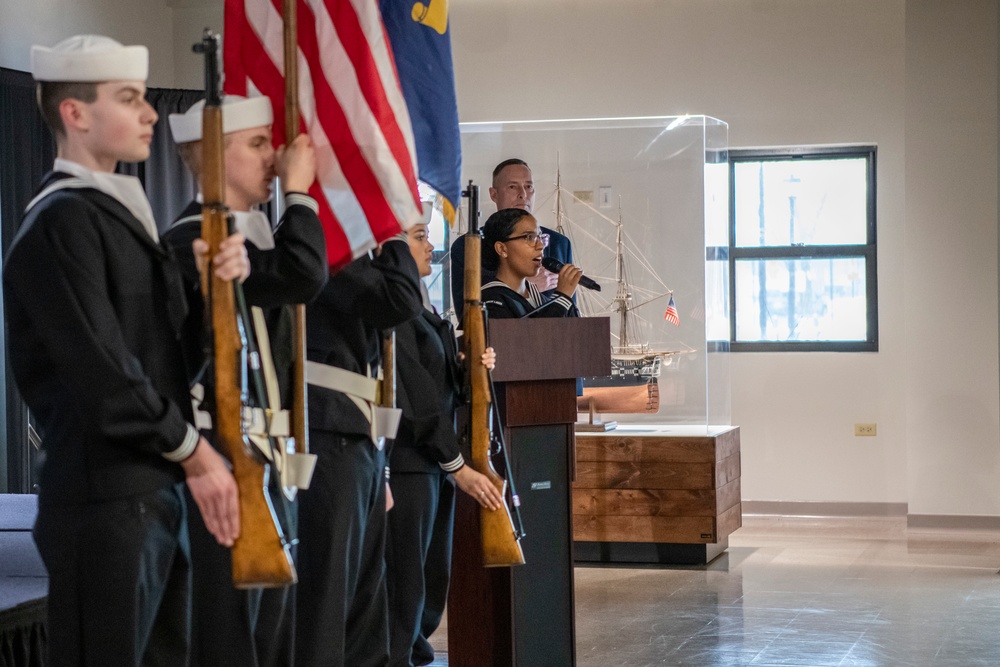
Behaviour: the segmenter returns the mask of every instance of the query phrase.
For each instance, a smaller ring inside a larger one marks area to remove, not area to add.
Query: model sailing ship
[[[611,351],[612,375],[604,377],[583,377],[583,395],[578,398],[578,410],[618,413],[657,413],[661,400],[659,381],[664,370],[676,370],[682,357],[695,350],[665,350],[651,349],[648,343],[641,341],[639,309],[673,294],[669,289],[649,295],[639,303],[635,302],[633,285],[630,280],[627,256],[636,254],[626,248],[623,218],[620,203],[617,223],[571,193],[567,193],[575,201],[590,209],[604,220],[615,226],[615,291],[610,304],[597,304],[593,295],[583,290],[577,292],[580,311],[585,316],[611,315],[617,325],[617,335],[613,330]],[[569,235],[572,241],[573,230],[565,230],[566,219],[562,204],[561,176],[557,170],[555,211],[557,232]],[[669,403],[684,402],[683,383],[670,383]],[[662,284],[645,259],[639,256],[638,261]]]

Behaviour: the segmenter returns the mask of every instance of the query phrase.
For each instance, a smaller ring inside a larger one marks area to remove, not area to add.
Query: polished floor
[[[1000,532],[907,529],[903,518],[838,519],[746,516],[743,528],[731,536],[729,550],[706,567],[576,568],[577,666],[582,667],[640,667],[650,665],[692,665],[698,667],[758,666],[861,667],[1000,666]],[[431,640],[442,651],[435,665],[447,665],[445,626]]]

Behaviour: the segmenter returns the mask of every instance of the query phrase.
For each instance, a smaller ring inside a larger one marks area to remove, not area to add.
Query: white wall
[[[29,71],[29,51],[32,44],[52,45],[73,34],[94,33],[107,35],[127,44],[144,44],[150,48],[150,86],[199,89],[204,86],[203,60],[192,52],[190,46],[199,41],[205,26],[221,33],[223,26],[223,0],[37,0],[31,3],[20,0],[0,0],[0,66],[25,71]]]
[[[743,498],[750,500],[908,503],[915,514],[1000,515],[1000,388],[998,379],[997,96],[997,0],[452,0],[452,34],[461,120],[470,121],[695,113],[715,116],[729,122],[732,147],[860,142],[878,144],[880,352],[867,354],[737,354],[732,359],[733,420],[743,432]],[[0,0],[0,65],[26,70],[29,43],[49,43],[84,28],[152,46],[153,85],[200,88],[200,67],[188,50],[206,24],[221,30],[220,0],[47,0]],[[878,438],[854,438],[852,424],[878,422]]]
[[[907,3],[906,26],[906,231],[904,241],[904,274],[907,291],[903,319],[907,336],[904,351],[906,420],[903,433],[909,451],[908,484],[911,514],[997,514],[1000,506],[1000,452],[997,444],[999,423],[997,392],[997,87],[997,8],[994,2],[968,0],[957,5],[970,10],[956,12],[952,4],[923,0]]]
[[[149,86],[170,87],[174,85],[174,41],[171,10],[160,0],[0,0],[0,66],[25,71],[30,70],[29,55],[31,44],[38,44],[50,46],[74,34],[96,33],[106,35],[126,44],[144,44],[150,49],[150,67]]]
[[[172,0],[173,12],[173,32],[175,36],[175,52],[173,61],[175,74],[174,88],[204,89],[204,59],[192,52],[190,46],[199,41],[206,27],[218,33],[223,33],[223,5],[221,0]]]

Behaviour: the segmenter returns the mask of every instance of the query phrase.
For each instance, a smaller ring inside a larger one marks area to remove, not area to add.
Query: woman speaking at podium
[[[542,266],[543,251],[548,241],[548,235],[543,233],[534,217],[522,209],[508,208],[496,212],[488,218],[483,228],[482,260],[483,268],[496,272],[496,278],[482,286],[482,302],[490,318],[553,317],[580,316],[571,299],[583,274],[581,270],[572,264],[565,264],[558,273],[558,282],[553,296],[545,297],[526,279],[535,276]]]

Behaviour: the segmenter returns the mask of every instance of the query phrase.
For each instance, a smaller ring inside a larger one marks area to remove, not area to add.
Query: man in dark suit
[[[181,484],[185,480],[211,532],[220,543],[231,546],[240,533],[236,484],[224,461],[195,430],[188,392],[189,371],[200,363],[198,342],[191,346],[190,325],[198,326],[200,315],[189,303],[177,262],[160,241],[148,201],[137,178],[113,174],[117,162],[146,160],[157,115],[144,98],[149,53],[144,46],[124,46],[106,37],[86,35],[68,38],[52,48],[33,47],[32,64],[41,112],[56,139],[58,157],[27,212],[4,263],[4,297],[12,370],[25,401],[36,417],[44,443],[34,538],[49,575],[47,636],[49,665],[89,665],[186,664],[190,591],[185,504]],[[216,259],[216,276],[226,280],[246,277],[248,269],[242,236],[228,238]],[[201,257],[208,246],[199,241]]]
[[[509,208],[520,208],[531,213],[533,208],[535,191],[531,170],[525,161],[518,158],[510,158],[499,163],[494,169],[489,193],[498,210]],[[452,300],[457,318],[461,320],[464,304],[463,296],[464,278],[465,240],[463,235],[456,239],[451,248],[451,278]],[[545,257],[552,257],[563,263],[572,263],[572,248],[569,239],[561,233],[545,227],[541,227],[542,232],[549,235],[549,242],[543,253]],[[531,281],[543,294],[553,291],[559,276],[543,268]],[[484,269],[481,283],[485,284],[495,277]]]

